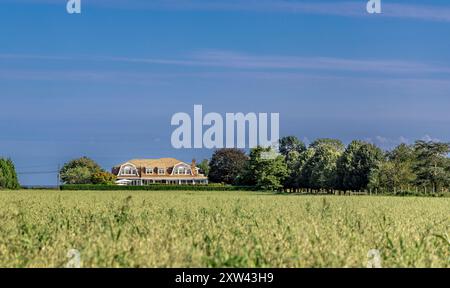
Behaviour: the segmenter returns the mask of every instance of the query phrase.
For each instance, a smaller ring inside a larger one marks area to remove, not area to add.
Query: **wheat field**
[[[23,190],[19,191],[0,191],[0,267],[64,267],[68,260],[68,251],[72,249],[79,251],[81,267],[367,267],[369,259],[369,250],[378,249],[382,267],[450,267],[450,198],[411,198],[368,196],[320,196],[282,195],[260,192],[208,192],[164,191],[147,192],[105,191],[70,191]]]

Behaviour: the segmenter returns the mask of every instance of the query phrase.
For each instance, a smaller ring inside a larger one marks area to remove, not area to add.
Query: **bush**
[[[153,184],[146,186],[130,186],[108,185],[93,185],[75,184],[73,185],[62,185],[59,189],[69,191],[82,190],[111,191],[111,190],[118,191],[255,191],[255,187],[245,186],[216,185],[177,185],[157,184]]]
[[[91,182],[94,184],[109,185],[114,184],[117,178],[116,175],[113,174],[108,172],[103,171],[99,171],[99,172],[94,173],[91,178]]]

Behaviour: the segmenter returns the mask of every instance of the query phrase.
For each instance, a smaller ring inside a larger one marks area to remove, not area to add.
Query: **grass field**
[[[67,250],[74,249],[80,250],[82,267],[365,267],[368,261],[367,254],[370,249],[379,249],[383,267],[450,267],[450,198],[407,198],[367,196],[303,196],[250,192],[203,192],[161,191],[157,192],[11,191],[0,191],[0,267],[63,267],[67,261]]]

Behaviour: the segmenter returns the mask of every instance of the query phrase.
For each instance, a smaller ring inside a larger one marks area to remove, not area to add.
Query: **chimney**
[[[192,174],[193,176],[197,176],[196,165],[196,161],[197,160],[193,159],[191,164],[191,168]]]

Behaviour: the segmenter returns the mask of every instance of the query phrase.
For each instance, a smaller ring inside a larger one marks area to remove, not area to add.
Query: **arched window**
[[[177,175],[189,175],[191,174],[191,170],[188,166],[184,165],[181,165],[174,168],[174,174]]]
[[[123,167],[122,171],[122,175],[136,175],[137,173],[136,174],[136,169],[134,167],[130,166],[127,166]]]

